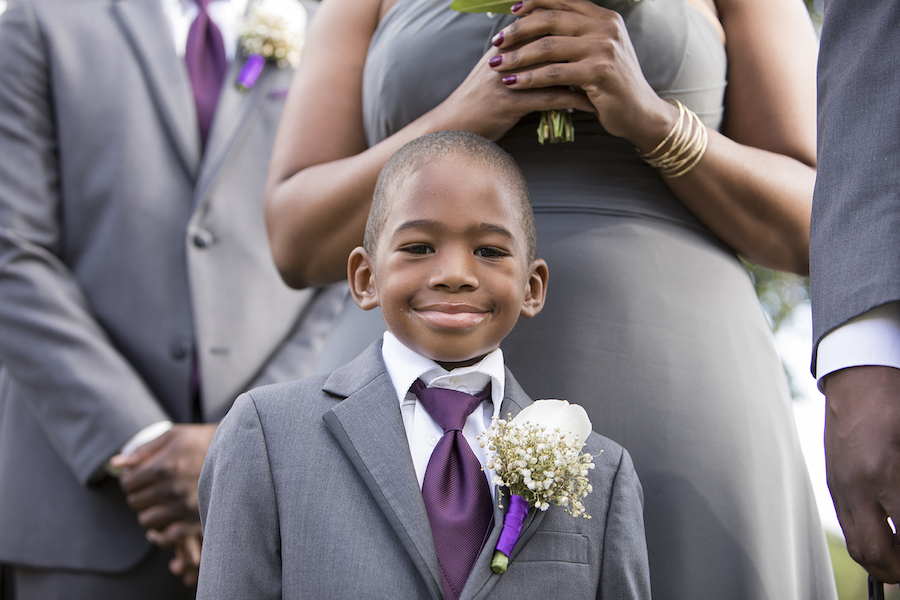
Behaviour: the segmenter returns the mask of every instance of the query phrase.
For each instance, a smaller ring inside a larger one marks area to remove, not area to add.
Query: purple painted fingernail
[[[514,13],[518,12],[522,7],[523,5],[523,1],[519,1],[517,2],[511,6],[511,12]]]
[[[502,55],[496,55],[498,56],[491,57],[489,60],[489,66],[493,67],[497,67],[498,66],[502,63],[503,59]]]
[[[513,74],[508,76],[507,76],[502,79],[503,83],[507,85],[512,85],[516,83],[518,78],[517,74]]]
[[[492,44],[495,46],[499,46],[503,43],[504,37],[504,32],[500,30],[492,39]]]

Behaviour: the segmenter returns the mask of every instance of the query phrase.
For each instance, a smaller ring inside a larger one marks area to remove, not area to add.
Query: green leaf
[[[516,0],[453,0],[450,8],[457,11],[462,12],[484,13],[487,12],[512,14],[510,9]]]

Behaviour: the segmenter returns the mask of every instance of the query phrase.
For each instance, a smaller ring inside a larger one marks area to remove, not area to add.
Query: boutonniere
[[[551,505],[557,505],[574,517],[591,518],[585,511],[583,500],[593,489],[588,480],[588,471],[594,468],[592,455],[581,451],[591,430],[590,420],[582,407],[563,400],[540,400],[527,407],[511,420],[493,419],[491,427],[480,437],[480,445],[488,451],[486,467],[495,471],[494,484],[508,488],[510,495],[510,505],[507,511],[491,567],[494,572],[501,573],[506,570],[511,552],[520,536],[524,519],[530,506],[545,512]]]
[[[297,0],[258,0],[250,5],[240,28],[240,46],[243,53],[248,59],[238,76],[236,83],[239,89],[246,91],[252,88],[256,82],[267,60],[273,62],[280,68],[290,67],[295,68],[299,65],[301,53],[305,42],[307,15],[305,7]]]
[[[539,143],[543,145],[546,142],[553,143],[574,141],[574,126],[571,116],[571,111],[563,110],[542,111],[537,133]],[[511,14],[511,8],[518,0],[454,0],[449,8],[461,12],[486,13],[491,17],[496,14],[501,13]],[[642,0],[591,0],[598,5],[622,13]]]

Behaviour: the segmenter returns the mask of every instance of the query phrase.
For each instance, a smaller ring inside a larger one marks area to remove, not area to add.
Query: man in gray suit
[[[11,566],[19,598],[189,598],[194,592],[166,569],[170,555],[148,541],[181,550],[175,571],[187,571],[200,533],[195,485],[215,426],[239,393],[257,384],[301,377],[314,372],[314,358],[332,310],[327,294],[287,289],[271,262],[263,221],[262,202],[269,154],[292,71],[269,62],[247,92],[234,84],[246,60],[236,48],[243,3],[215,0],[204,15],[219,20],[224,78],[202,125],[183,56],[193,17],[207,10],[202,4],[164,0],[12,0],[0,22],[0,370],[0,561]],[[126,472],[120,480],[110,476],[110,459],[128,446],[139,446],[131,458],[117,459]]]
[[[882,582],[900,582],[900,547],[888,519],[900,526],[900,110],[900,72],[897,61],[900,44],[900,3],[896,0],[826,0],[819,61],[818,174],[813,207],[810,260],[815,345],[812,370],[827,398],[825,445],[829,486],[851,556]]]

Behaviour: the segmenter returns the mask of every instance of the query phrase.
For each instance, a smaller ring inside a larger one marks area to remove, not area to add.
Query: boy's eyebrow
[[[423,219],[407,221],[401,224],[396,228],[395,233],[399,233],[403,231],[411,229],[429,231],[438,231],[444,229],[441,223],[434,220]],[[477,227],[471,228],[480,233],[494,233],[510,239],[514,239],[513,233],[505,227],[496,224],[486,223],[480,223]]]

